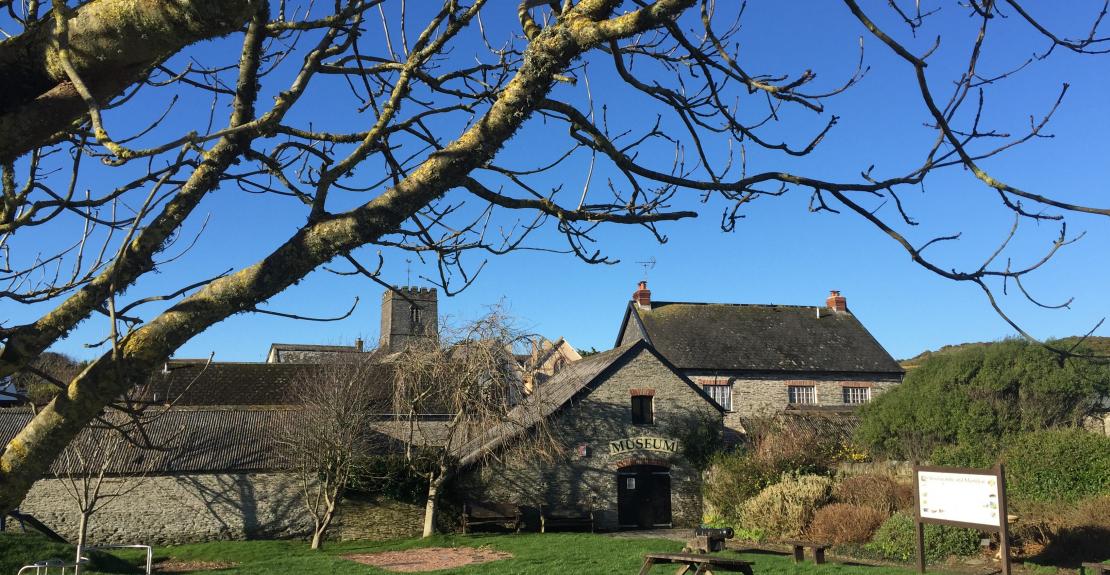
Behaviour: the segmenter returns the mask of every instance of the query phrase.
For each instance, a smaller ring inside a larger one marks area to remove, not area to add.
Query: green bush
[[[803,475],[799,476],[784,476],[780,482],[766,488],[757,495],[744,503],[740,512],[743,526],[750,530],[758,530],[756,540],[796,537],[801,535],[809,524],[818,507],[828,502],[831,496],[832,480],[828,477],[817,475]]]
[[[980,450],[937,454],[971,464],[993,463],[993,456],[1007,440],[1021,433],[1048,428],[1078,426],[1105,393],[1110,393],[1110,367],[1079,358],[1063,358],[1042,346],[1021,340],[1009,340],[934,354],[908,373],[903,383],[862,408],[856,439],[874,453],[898,459],[930,459],[938,445],[980,446]]]
[[[865,548],[888,559],[907,562],[916,556],[914,518],[907,514],[900,512],[890,517],[879,527],[871,541]],[[930,562],[941,561],[952,555],[961,556],[973,555],[978,552],[981,534],[976,530],[929,524],[925,524],[925,559]]]
[[[706,522],[723,526],[737,527],[741,523],[740,510],[744,502],[755,495],[774,482],[777,478],[763,463],[743,452],[719,453],[713,458],[703,486],[703,494],[707,510]]]
[[[1110,494],[1110,438],[1080,429],[1038,431],[1021,435],[1009,444],[1005,452],[1009,492],[1014,499],[1044,502],[1058,500],[1069,502],[1087,497]]]
[[[426,499],[428,487],[428,474],[434,464],[430,458],[418,454],[411,463],[401,455],[376,456],[369,459],[365,467],[353,481],[350,490],[353,494],[376,496],[382,496],[398,501],[422,505]]]

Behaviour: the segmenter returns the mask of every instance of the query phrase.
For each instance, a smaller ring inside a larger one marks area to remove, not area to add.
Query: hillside
[[[899,364],[908,371],[917,367],[925,360],[935,355],[941,355],[955,352],[966,349],[993,345],[998,342],[971,342],[967,343],[944,346],[937,350],[928,350],[908,359],[899,360]],[[1110,357],[1110,337],[1102,337],[1092,336],[1084,340],[1084,346],[1097,355]],[[1078,335],[1058,340],[1049,340],[1065,347],[1070,346],[1079,339]]]

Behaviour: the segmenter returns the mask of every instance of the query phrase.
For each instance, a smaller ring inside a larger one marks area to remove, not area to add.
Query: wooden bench
[[[1084,562],[1082,565],[1082,571],[1083,575],[1110,575],[1110,564],[1106,563]]]
[[[807,547],[813,549],[814,561],[815,564],[825,564],[825,551],[830,545],[826,543],[815,542],[795,540],[786,540],[781,543],[792,547],[793,555],[795,563],[799,563],[804,561],[804,549]]]
[[[644,563],[638,575],[647,575],[653,566],[657,564],[680,564],[679,568],[675,575],[684,575],[692,570],[695,575],[712,575],[716,572],[739,572],[748,575],[754,575],[752,569],[751,562],[735,559],[703,554],[668,553],[646,554]]]
[[[473,526],[488,525],[503,525],[510,528],[519,533],[521,525],[521,512],[519,506],[512,504],[472,501],[468,501],[463,504],[462,525],[462,533],[468,533]]]
[[[590,532],[594,532],[595,525],[593,509],[541,505],[541,533],[545,533],[548,528],[588,528]]]

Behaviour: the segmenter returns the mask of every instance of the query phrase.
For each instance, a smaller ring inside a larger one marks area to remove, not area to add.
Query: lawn
[[[344,555],[429,547],[485,547],[512,554],[513,558],[459,568],[436,571],[438,575],[454,574],[467,575],[546,575],[554,573],[592,574],[637,574],[645,552],[678,552],[682,545],[676,541],[656,539],[622,539],[599,535],[555,533],[551,534],[489,535],[446,535],[424,540],[407,540],[387,542],[344,542],[327,545],[323,552],[314,552],[302,541],[263,541],[219,542],[155,548],[155,560],[197,561],[235,563],[234,567],[202,573],[223,574],[310,575],[377,574],[390,572],[344,559]],[[873,575],[892,573],[911,574],[912,570],[887,567],[854,566],[832,563],[817,567],[810,563],[796,566],[789,557],[763,553],[746,553],[737,556],[755,562],[754,569],[758,575],[790,574]],[[72,557],[66,546],[53,544],[34,536],[0,534],[0,574],[14,573],[20,564],[50,557]],[[85,573],[135,573],[126,562],[106,560],[101,561],[100,570]],[[674,573],[674,566],[658,566],[652,573]],[[135,564],[139,562],[138,554],[122,553],[121,557]]]

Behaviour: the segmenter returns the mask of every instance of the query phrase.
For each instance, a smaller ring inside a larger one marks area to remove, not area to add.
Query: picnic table
[[[749,575],[753,575],[751,562],[735,559],[703,554],[667,553],[655,553],[653,554],[645,554],[645,561],[638,575],[647,575],[654,564],[679,564],[680,568],[675,575],[684,575],[692,570],[695,575],[712,575],[716,572],[739,572]]]

